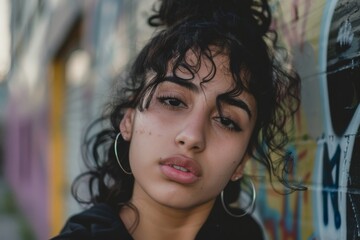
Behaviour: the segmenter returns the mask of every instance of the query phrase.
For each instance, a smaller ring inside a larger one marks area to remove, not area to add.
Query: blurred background
[[[82,168],[80,145],[84,130],[92,120],[100,115],[111,91],[112,79],[121,72],[125,65],[150,36],[153,30],[148,27],[146,20],[154,1],[142,0],[0,0],[0,168],[1,172],[0,183],[0,239],[8,240],[25,239],[47,239],[59,231],[67,217],[81,208],[71,198],[69,189],[72,181]]]
[[[149,28],[146,21],[155,0],[0,0],[0,240],[45,240],[58,233],[68,217],[82,209],[70,196],[70,183],[84,168],[81,159],[81,139],[88,124],[101,114],[110,94],[114,77],[121,73],[129,62],[153,33],[154,29]],[[291,62],[283,64],[294,64],[303,80],[302,105],[293,122],[289,124],[292,136],[288,149],[292,154],[294,166],[287,176],[290,181],[300,182],[308,187],[308,191],[283,196],[274,192],[263,168],[254,164],[247,169],[252,176],[260,176],[255,179],[258,195],[254,216],[260,223],[269,239],[360,239],[360,99],[360,0],[270,0],[274,18],[272,27],[278,30],[280,43],[290,50]]]

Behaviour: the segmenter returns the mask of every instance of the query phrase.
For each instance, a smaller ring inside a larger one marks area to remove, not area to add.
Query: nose
[[[199,152],[203,151],[206,147],[206,126],[207,126],[205,114],[199,111],[200,112],[190,114],[185,120],[181,126],[180,130],[176,136],[175,140],[176,144],[182,148],[184,148],[189,151]]]

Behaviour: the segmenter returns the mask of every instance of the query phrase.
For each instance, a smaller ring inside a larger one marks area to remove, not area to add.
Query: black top
[[[59,235],[50,240],[79,240],[83,239],[92,240],[134,240],[128,232],[125,226],[118,215],[118,211],[108,205],[101,203],[103,204],[98,204],[83,212],[71,217],[67,222]],[[198,233],[195,240],[234,240],[245,239],[260,240],[264,239],[262,229],[254,219],[250,215],[246,215],[240,218],[235,218],[228,215],[224,212],[214,208],[207,220]]]

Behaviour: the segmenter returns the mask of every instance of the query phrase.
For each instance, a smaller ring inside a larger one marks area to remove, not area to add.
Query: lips
[[[201,176],[201,168],[199,164],[197,162],[190,158],[180,155],[176,155],[178,156],[173,156],[169,158],[163,159],[160,162],[160,167],[161,171],[166,178],[172,181],[177,182],[183,184],[190,184],[196,182]]]

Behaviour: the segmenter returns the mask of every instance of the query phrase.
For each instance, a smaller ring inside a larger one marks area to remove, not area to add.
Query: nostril
[[[186,148],[188,150],[193,150],[198,151],[203,149],[205,145],[205,139],[202,138],[202,136],[192,136],[186,133],[182,132],[176,136],[175,141],[176,145],[177,145],[182,148]]]

